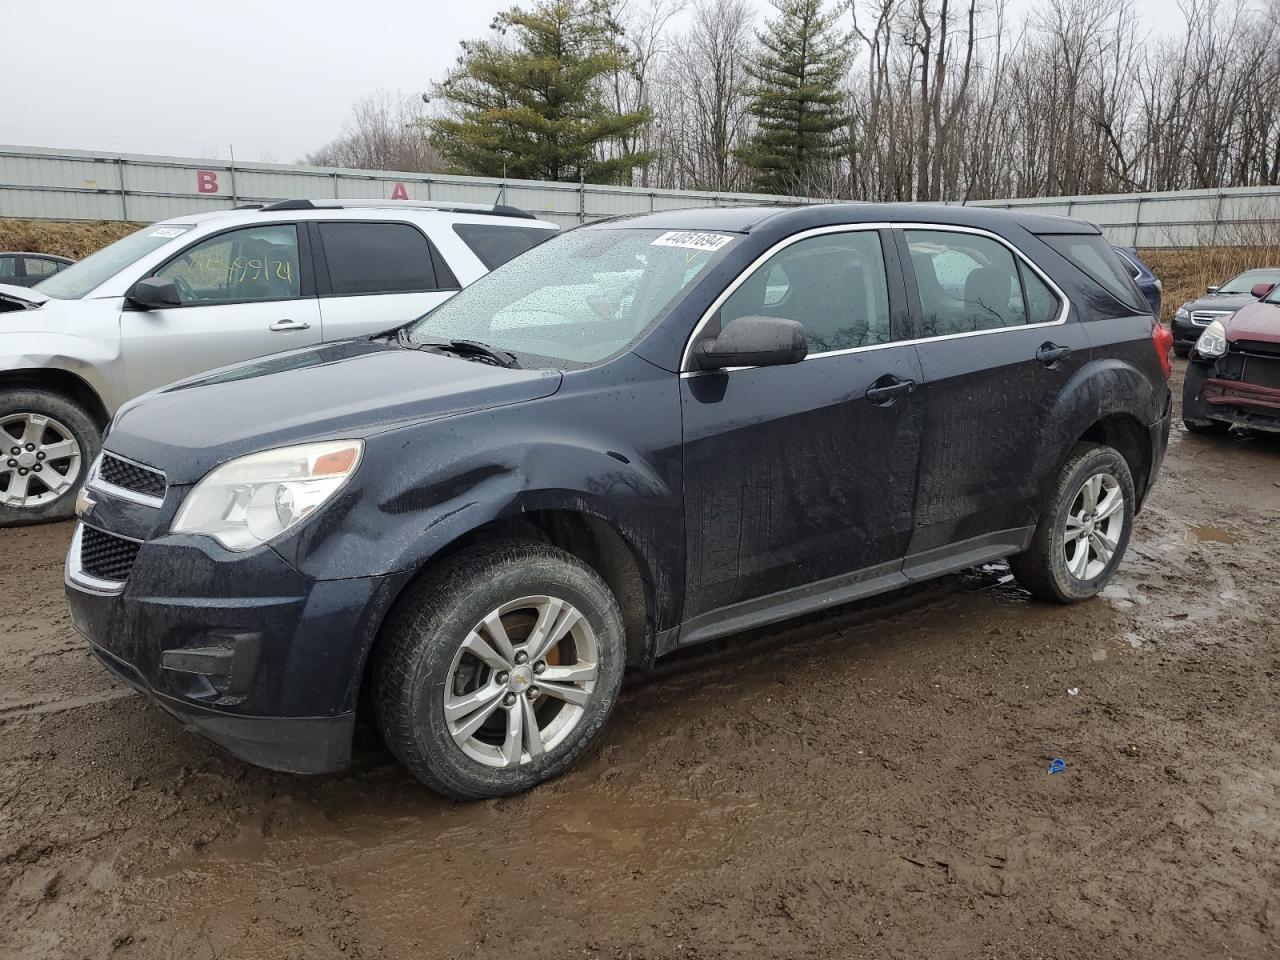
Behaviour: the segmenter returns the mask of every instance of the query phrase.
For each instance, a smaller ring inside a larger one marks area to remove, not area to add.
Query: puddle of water
[[[1189,527],[1189,531],[1193,539],[1198,542],[1208,542],[1228,544],[1234,544],[1238,543],[1238,537],[1218,527],[1203,525],[1198,526],[1194,525]]]

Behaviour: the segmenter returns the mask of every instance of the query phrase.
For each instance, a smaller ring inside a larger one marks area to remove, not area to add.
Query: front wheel
[[[1136,505],[1133,481],[1127,462],[1115,449],[1100,444],[1080,443],[1073,448],[1043,509],[1029,550],[1010,559],[1011,569],[1022,586],[1041,599],[1071,604],[1094,596],[1106,586],[1123,556],[1130,537]]]
[[[56,393],[36,388],[0,389],[0,527],[4,527],[65,519],[73,516],[76,493],[100,447],[101,434],[93,418],[78,404]]]
[[[386,627],[377,664],[376,709],[379,727],[389,748],[414,776],[440,793],[463,800],[522,792],[565,771],[597,736],[611,712],[621,684],[626,654],[622,617],[612,593],[598,574],[567,552],[536,542],[506,541],[467,549],[421,579],[400,603]]]

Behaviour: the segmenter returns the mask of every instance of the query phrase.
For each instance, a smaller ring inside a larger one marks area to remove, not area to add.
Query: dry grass
[[[11,250],[46,253],[80,259],[138,229],[142,224],[108,221],[86,222],[62,222],[0,218],[0,250]]]

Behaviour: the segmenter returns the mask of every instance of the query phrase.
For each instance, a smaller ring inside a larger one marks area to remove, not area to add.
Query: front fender
[[[126,398],[118,346],[111,342],[88,339],[66,334],[42,331],[0,332],[0,373],[9,372],[37,373],[42,370],[57,370],[77,376],[98,396],[109,415]]]
[[[656,629],[662,629],[677,617],[678,585],[683,583],[684,537],[678,379],[636,359],[645,369],[645,379],[621,384],[599,376],[594,386],[567,381],[561,392],[547,398],[400,428],[368,439],[356,480],[311,524],[276,546],[282,555],[312,579],[413,575],[453,541],[493,521],[514,519],[534,511],[559,510],[594,518],[611,526],[631,548],[652,591]]]

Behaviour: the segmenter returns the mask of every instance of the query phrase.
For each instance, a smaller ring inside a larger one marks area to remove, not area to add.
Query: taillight
[[[1152,330],[1152,339],[1154,347],[1166,380],[1171,377],[1172,369],[1172,361],[1171,356],[1174,340],[1171,330],[1157,321]]]

